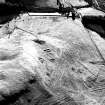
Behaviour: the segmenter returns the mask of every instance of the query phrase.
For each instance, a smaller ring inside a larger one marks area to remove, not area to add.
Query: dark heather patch
[[[34,41],[34,42],[41,45],[45,44],[45,41],[37,39],[32,41]]]

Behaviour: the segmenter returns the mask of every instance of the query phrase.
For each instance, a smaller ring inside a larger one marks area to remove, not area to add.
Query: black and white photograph
[[[105,0],[0,0],[0,105],[105,105]]]

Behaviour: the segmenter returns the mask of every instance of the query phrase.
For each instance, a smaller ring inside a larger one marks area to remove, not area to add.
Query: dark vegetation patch
[[[26,89],[25,90],[21,90],[20,92],[13,94],[6,96],[8,95],[2,95],[4,99],[5,100],[0,101],[0,105],[8,105],[12,104],[16,102],[17,99],[18,101],[19,97],[20,97],[24,94],[30,91]]]
[[[0,4],[0,24],[4,24],[9,21],[12,20],[12,19],[17,17],[18,16],[20,15],[18,14],[25,12],[24,8],[18,5],[14,5],[4,4]]]
[[[36,43],[42,45],[46,43],[46,42],[42,40],[36,39],[37,40],[32,40]]]
[[[105,38],[105,17],[99,16],[83,16],[82,18],[82,22],[85,27],[91,30],[96,32],[103,38]]]

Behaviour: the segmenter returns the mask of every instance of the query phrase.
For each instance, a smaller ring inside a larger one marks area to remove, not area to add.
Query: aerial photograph
[[[0,105],[105,105],[105,0],[0,0]]]

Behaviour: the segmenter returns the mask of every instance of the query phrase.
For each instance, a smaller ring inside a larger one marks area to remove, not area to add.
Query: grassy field
[[[104,99],[104,71],[105,65],[104,67],[105,46],[104,48],[105,41],[97,34],[84,28],[80,20],[78,19],[74,20],[74,22],[71,18],[61,17],[55,17],[57,16],[52,17],[46,16],[42,17],[38,16],[37,17],[33,16],[28,16],[26,13],[8,23],[3,26],[0,30],[1,35],[0,44],[0,96],[1,104],[12,105],[71,105],[101,105]],[[99,75],[95,82],[97,74]]]
[[[87,29],[83,26],[81,18],[77,18],[73,21],[71,17],[67,18],[63,16],[29,16],[26,12],[25,14],[21,14],[10,19],[11,21],[7,22],[1,25],[0,30],[0,105],[104,105],[105,81],[105,40],[97,33],[103,31],[101,26],[96,29],[97,31],[95,32],[91,30]],[[101,17],[104,17],[104,13],[100,11],[96,10],[92,8],[80,10],[78,11],[84,16],[90,16],[92,15],[97,16],[101,14]],[[41,4],[39,4],[42,0],[40,2],[36,0],[36,5],[43,7],[40,11],[46,12],[46,5],[50,6],[49,11],[54,13],[55,9],[51,7],[56,6],[49,0]],[[4,23],[7,20],[2,16],[0,21],[1,23],[3,18]],[[35,12],[39,11],[39,9],[35,10]],[[77,5],[79,3],[76,1]]]

